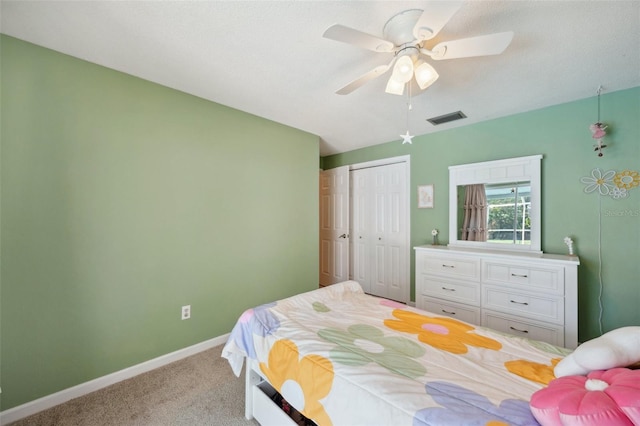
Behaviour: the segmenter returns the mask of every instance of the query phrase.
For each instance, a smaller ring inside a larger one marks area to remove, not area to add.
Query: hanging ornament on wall
[[[589,127],[592,134],[592,138],[597,141],[594,145],[594,149],[598,154],[598,158],[603,156],[602,150],[608,146],[603,143],[603,139],[606,134],[606,130],[608,126],[604,124],[600,121],[600,96],[603,89],[600,85],[597,90],[597,107],[598,105],[597,114],[598,119],[596,123],[591,124]]]

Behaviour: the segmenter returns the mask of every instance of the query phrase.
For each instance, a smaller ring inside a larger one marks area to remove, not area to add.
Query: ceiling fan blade
[[[353,45],[376,52],[392,52],[395,48],[394,44],[386,40],[345,26],[338,24],[334,24],[324,32],[323,37],[337,41]]]
[[[430,52],[425,49],[421,49],[421,52],[426,53],[434,60],[440,60],[481,56],[501,54],[508,46],[511,43],[514,33],[510,31],[504,32],[444,42],[437,44]]]
[[[345,95],[350,93],[359,88],[368,82],[382,75],[390,69],[394,62],[395,62],[396,58],[394,57],[391,62],[387,65],[380,65],[354,80],[343,87],[336,92],[336,94]]]
[[[426,4],[422,14],[416,23],[413,30],[413,34],[416,39],[421,41],[428,40],[436,36],[440,31],[460,8],[464,1],[455,1],[450,1],[430,2]]]

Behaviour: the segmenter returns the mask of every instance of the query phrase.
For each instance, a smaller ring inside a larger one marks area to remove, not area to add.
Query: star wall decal
[[[402,144],[412,144],[412,138],[415,136],[410,135],[409,130],[407,130],[407,132],[403,135],[401,135],[399,136],[403,138],[403,140]]]

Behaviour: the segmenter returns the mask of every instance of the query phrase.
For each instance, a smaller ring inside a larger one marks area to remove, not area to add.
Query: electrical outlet
[[[189,319],[191,315],[191,306],[189,305],[184,305],[186,306],[182,306],[181,313],[181,319],[184,320]]]

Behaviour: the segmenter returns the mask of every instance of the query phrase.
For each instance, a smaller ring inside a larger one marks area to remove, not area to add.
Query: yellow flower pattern
[[[562,358],[553,358],[550,365],[542,364],[525,360],[517,360],[505,362],[505,367],[512,373],[524,378],[544,385],[548,385],[555,378],[554,371],[555,366]]]
[[[290,402],[295,399],[302,403],[296,408],[305,416],[319,425],[332,425],[331,420],[320,401],[328,395],[333,385],[334,371],[331,361],[319,355],[308,355],[300,359],[298,348],[291,340],[283,339],[276,342],[269,352],[268,365],[260,362],[260,369],[268,380],[279,393]],[[299,389],[298,394],[292,396],[287,394],[287,389]]]
[[[502,347],[501,343],[493,339],[473,333],[474,327],[468,324],[446,317],[431,317],[404,310],[396,309],[392,313],[398,320],[388,319],[384,321],[385,326],[398,331],[414,334],[417,334],[419,340],[436,348],[455,354],[463,354],[468,352],[467,346],[472,346],[495,350],[500,350]]]

